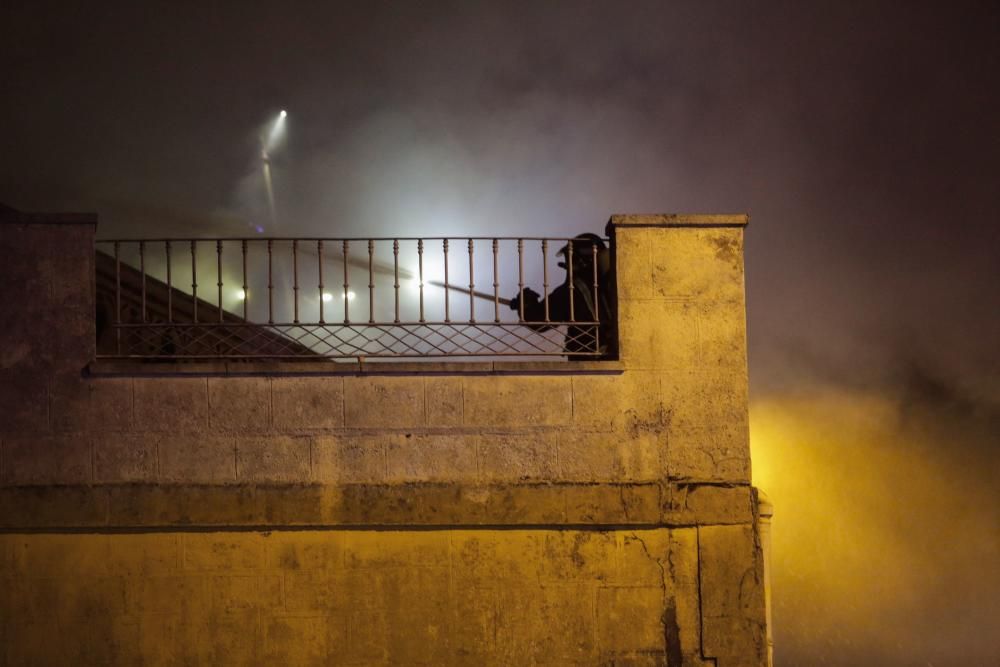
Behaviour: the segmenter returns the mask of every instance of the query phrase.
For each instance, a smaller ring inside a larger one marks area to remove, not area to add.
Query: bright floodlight
[[[284,135],[286,122],[287,112],[283,109],[272,123],[265,142],[264,151],[269,152],[273,150],[277,147]]]
[[[333,297],[331,293],[325,292],[322,295],[322,299],[324,302],[328,302],[332,300]]]
[[[241,289],[237,291],[237,299],[242,301],[242,300],[246,299],[246,292]]]

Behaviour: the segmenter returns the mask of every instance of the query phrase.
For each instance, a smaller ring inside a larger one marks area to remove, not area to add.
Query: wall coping
[[[0,224],[86,224],[96,226],[98,221],[97,213],[26,213],[0,203]]]
[[[608,234],[612,228],[628,227],[746,227],[749,222],[749,214],[695,214],[677,213],[675,214],[620,214],[612,215],[607,225]]]
[[[437,375],[621,375],[625,369],[620,361],[453,361],[417,362],[368,360],[344,362],[336,362],[329,360],[302,361],[212,362],[169,362],[159,363],[128,360],[102,359],[90,363],[85,370],[85,376],[97,378],[103,377],[250,376],[295,375],[338,376],[350,375],[383,376],[403,375],[410,376]]]
[[[604,529],[615,527],[672,527],[727,524],[750,524],[753,520],[753,491],[751,485],[665,481],[490,483],[429,482],[316,484],[310,483],[210,485],[202,484],[154,484],[144,483],[0,487],[0,533],[42,531],[237,529],[262,530],[316,528],[324,529],[415,528],[522,528],[526,527]]]

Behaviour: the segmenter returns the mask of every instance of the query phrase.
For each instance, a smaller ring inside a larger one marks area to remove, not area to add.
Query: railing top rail
[[[216,241],[347,241],[410,241],[457,240],[490,241],[494,240],[553,241],[564,241],[579,240],[572,237],[534,236],[455,236],[389,236],[343,237],[301,236],[297,237],[283,236],[254,236],[200,237],[102,238],[96,239],[96,243],[104,243],[165,242]],[[601,237],[606,241],[608,237]]]

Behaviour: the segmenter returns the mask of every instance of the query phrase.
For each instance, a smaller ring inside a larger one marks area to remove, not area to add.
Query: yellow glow
[[[987,438],[982,433],[960,434],[961,425],[946,415],[927,414],[887,397],[827,390],[804,397],[769,397],[751,405],[751,438],[754,484],[766,492],[775,506],[772,537],[772,562],[776,663],[866,664],[877,655],[896,656],[894,664],[937,664],[947,656],[947,645],[964,642],[967,649],[984,641],[969,634],[969,614],[989,615],[1000,608],[988,592],[999,590],[1000,571],[982,566],[998,560],[998,511],[991,473],[969,460],[962,462],[953,445],[956,439]]]
[[[237,291],[236,295],[237,299],[241,301],[246,299],[246,292],[241,289]]]

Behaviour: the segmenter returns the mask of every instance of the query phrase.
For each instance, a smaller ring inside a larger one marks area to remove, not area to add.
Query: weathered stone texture
[[[270,381],[266,378],[208,378],[208,389],[209,413],[212,428],[230,431],[263,431],[269,426],[271,398],[270,391]]]
[[[311,480],[311,438],[299,436],[271,436],[273,437],[238,438],[236,449],[236,463],[237,477],[240,481],[251,482],[307,482]]]
[[[614,433],[592,433],[584,431],[562,431],[558,436],[559,479],[570,481],[656,481],[662,477],[660,457],[661,449],[660,439],[653,435],[643,434],[633,439]]]
[[[664,499],[664,518],[671,525],[722,524],[745,524],[753,521],[753,501],[751,489],[748,485],[732,486],[686,484],[676,484],[667,487],[669,492]]]
[[[557,469],[557,448],[553,438],[542,438],[529,435],[487,435],[478,437],[479,464],[482,479],[490,481],[509,481],[550,480],[555,478]]]
[[[311,377],[275,377],[271,382],[274,427],[279,430],[320,430],[341,427],[344,423],[344,386],[342,378]]]
[[[165,435],[157,440],[159,479],[165,482],[216,483],[234,482],[236,478],[235,440],[232,436],[201,435],[203,436]]]
[[[620,531],[530,530],[338,531],[96,535],[0,535],[0,577],[16,576],[1,603],[4,632],[18,632],[58,617],[62,647],[55,651],[19,634],[17,642],[5,644],[6,658],[35,662],[55,656],[67,663],[93,660],[132,663],[179,655],[192,662],[267,663],[281,655],[297,664],[401,664],[418,655],[434,664],[552,664],[703,664],[699,647],[703,641],[719,664],[759,664],[754,646],[737,646],[741,640],[715,616],[701,636],[698,607],[751,626],[758,621],[746,601],[755,595],[753,586],[737,584],[730,593],[708,592],[709,580],[747,579],[743,551],[754,546],[748,526]]]
[[[408,434],[392,438],[388,443],[386,463],[387,467],[387,480],[392,481],[458,481],[476,479],[478,467],[477,462],[476,442],[473,437],[460,435],[415,435]]]
[[[212,484],[184,485],[161,484],[157,485],[119,485],[108,488],[105,503],[105,525],[131,527],[182,526],[226,526],[261,525],[262,518],[254,488],[246,486],[224,486]],[[81,520],[81,525],[95,525]]]
[[[660,501],[660,486],[649,484],[625,485],[600,485],[588,484],[568,488],[566,494],[566,521],[576,524],[614,524],[647,523],[650,518],[658,514],[658,505]]]
[[[466,425],[482,427],[519,427],[560,426],[572,423],[572,386],[570,377],[525,377],[492,376],[488,377],[464,377],[464,412]]]
[[[425,384],[426,423],[430,427],[443,427],[460,426],[464,421],[463,404],[463,382],[461,377],[426,377]]]
[[[91,441],[87,434],[78,433],[58,436],[19,436],[5,438],[3,442],[3,476],[5,484],[18,485],[58,485],[91,483],[93,476]]]
[[[93,271],[94,262],[92,242],[95,222],[94,216],[73,216],[59,221],[51,220],[38,224],[26,219],[21,221],[0,220],[0,265],[8,279],[0,282],[0,301],[3,305],[3,326],[0,330],[0,368],[35,374],[78,373],[93,357],[95,347]],[[54,314],[58,314],[58,322],[50,321]]]
[[[362,436],[344,435],[342,436],[317,436],[313,442],[313,474],[316,481],[323,483],[353,483],[380,482],[386,479],[386,450],[390,441],[397,439],[397,435],[377,436]]]
[[[61,431],[91,430],[96,431],[120,431],[130,428],[132,421],[132,380],[116,378],[96,381],[83,379],[76,377],[52,384],[49,394],[49,408],[51,425],[54,430]]]
[[[101,487],[77,485],[59,486],[46,486],[17,486],[0,488],[0,529],[60,529],[106,525],[109,507],[108,493]]]
[[[208,399],[206,378],[134,378],[134,406],[135,428],[144,431],[202,433],[208,426]]]
[[[702,526],[698,528],[702,630],[702,645],[705,656],[717,658],[721,664],[744,665],[758,665],[764,662],[766,649],[765,638],[764,598],[762,561],[752,525]]]
[[[411,428],[424,425],[425,419],[423,377],[346,377],[344,381],[344,400],[345,424],[350,427],[403,428]]]
[[[651,652],[664,650],[664,637],[661,617],[664,604],[664,589],[660,587],[611,587],[598,589],[597,607],[598,613],[598,642],[605,653]],[[628,632],[623,632],[622,628],[628,628]]]
[[[3,406],[3,413],[0,423],[4,434],[28,432],[42,432],[48,429],[48,399],[47,378],[30,369],[14,367],[0,368],[0,400]],[[30,354],[30,348],[24,346],[24,355]]]
[[[154,482],[157,478],[157,439],[144,435],[108,433],[94,438],[94,469],[95,483]]]
[[[632,302],[621,308],[619,316],[619,334],[623,361],[629,369],[673,370],[686,370],[699,367],[701,350],[700,346],[698,313],[695,305],[689,302],[669,300],[648,300],[639,302]]]
[[[572,377],[573,407],[573,424],[588,430],[627,432],[630,437],[643,430],[656,430],[664,412],[664,403],[661,394],[661,377],[659,373],[644,371],[633,371],[623,375],[583,375]]]
[[[745,314],[742,301],[736,303],[722,302],[698,302],[698,314],[699,362],[702,367],[709,369],[718,369],[734,376],[734,381],[740,381],[745,383],[747,362]]]
[[[651,281],[654,286],[653,292],[657,297],[670,298],[725,300],[742,300],[744,291],[743,276],[743,241],[741,229],[692,229],[679,233],[672,233],[669,238],[655,243],[652,259]]]
[[[627,216],[613,219],[621,361],[586,364],[524,363],[368,365],[322,371],[273,364],[266,377],[220,365],[184,367],[184,376],[162,376],[162,366],[138,367],[135,377],[96,377],[82,371],[94,352],[91,227],[0,226],[4,262],[39,299],[16,303],[0,340],[0,531],[0,664],[468,664],[761,665],[764,654],[760,557],[754,534],[747,426],[746,330],[740,221],[708,216]],[[51,336],[38,337],[34,319],[60,316]]]

